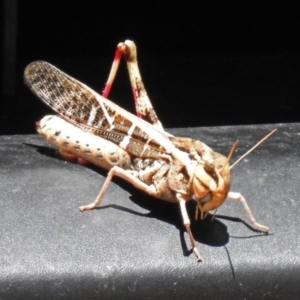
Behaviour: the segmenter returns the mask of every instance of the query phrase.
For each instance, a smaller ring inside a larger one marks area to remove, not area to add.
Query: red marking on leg
[[[107,82],[103,91],[102,92],[102,96],[105,98],[107,98],[110,92],[115,75],[116,69],[117,69],[123,53],[122,49],[119,49],[119,47],[117,47],[113,61],[112,69]]]
[[[89,162],[82,158],[78,157],[75,155],[71,153],[63,151],[59,149],[59,154],[61,158],[65,160],[70,162],[77,163],[80,165],[81,165],[85,166],[89,164]]]
[[[81,165],[85,166],[91,164],[89,162],[82,158],[78,157],[77,158],[77,162],[80,166]]]

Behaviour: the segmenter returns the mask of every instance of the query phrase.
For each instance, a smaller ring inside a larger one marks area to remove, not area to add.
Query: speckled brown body
[[[128,171],[134,176],[148,185],[154,184],[157,190],[161,191],[160,198],[164,200],[172,202],[176,201],[175,193],[170,188],[167,182],[168,176],[170,169],[170,164],[163,160],[147,159],[143,159],[131,156],[125,151],[115,144],[91,133],[85,132],[69,123],[57,116],[51,115],[46,116],[37,123],[37,130],[40,135],[65,154],[70,154],[76,157],[80,157],[86,161],[102,168],[108,170],[116,166]]]
[[[137,188],[153,196],[167,201],[179,203],[184,225],[189,236],[193,251],[198,261],[202,260],[195,243],[190,227],[190,220],[185,206],[187,201],[194,199],[197,204],[197,211],[203,219],[209,211],[214,210],[224,203],[227,197],[238,200],[242,203],[254,227],[264,232],[268,232],[268,228],[256,222],[244,197],[238,193],[230,192],[230,171],[229,160],[235,148],[236,143],[232,148],[228,158],[214,151],[202,142],[188,138],[174,137],[166,132],[159,121],[148,97],[140,76],[136,58],[136,45],[131,41],[126,41],[117,46],[116,56],[107,85],[103,94],[107,96],[119,62],[120,54],[124,55],[127,63],[136,104],[137,113],[141,118],[133,115],[97,93],[85,85],[45,61],[37,61],[28,65],[23,73],[25,81],[34,93],[61,116],[46,116],[37,125],[38,132],[52,144],[59,148],[64,153],[73,155],[110,171],[95,201],[91,204],[80,207],[80,211],[94,209],[101,201],[113,176],[118,176],[129,182]]]

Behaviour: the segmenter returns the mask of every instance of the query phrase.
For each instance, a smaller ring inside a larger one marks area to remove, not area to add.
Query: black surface
[[[30,92],[23,84],[23,71],[27,64],[35,60],[46,60],[100,92],[104,87],[117,43],[126,39],[132,39],[137,43],[139,60],[143,77],[154,106],[164,125],[170,127],[207,126],[288,122],[299,122],[300,98],[300,62],[299,58],[300,48],[297,42],[300,32],[298,8],[290,3],[248,2],[240,2],[226,3],[222,1],[201,2],[197,1],[186,1],[170,4],[142,1],[138,6],[134,0],[123,1],[113,0],[84,4],[79,1],[30,0],[30,5],[25,1],[14,1],[18,4],[17,11],[16,60],[16,88],[14,97],[1,97],[0,102],[0,134],[15,134],[34,133],[34,122],[45,114],[46,108]],[[124,67],[112,91],[111,99],[126,108],[133,108],[131,91],[127,74]],[[7,79],[11,73],[2,75]],[[0,8],[0,15],[4,14]]]
[[[300,100],[300,87],[299,83],[300,65],[299,55],[294,53],[259,55],[247,55],[240,57],[235,54],[223,55],[211,55],[192,57],[187,57],[177,60],[174,56],[160,57],[159,47],[148,57],[147,52],[138,47],[142,74],[149,94],[155,109],[164,126],[171,127],[206,126],[287,122],[295,122],[299,120]],[[28,60],[19,71],[19,79],[20,95],[15,99],[6,99],[8,106],[12,107],[10,116],[6,119],[0,120],[0,134],[35,133],[34,123],[44,115],[53,112],[32,94],[22,81],[23,72]],[[107,78],[115,45],[111,45],[109,54],[106,58],[75,60],[60,60],[48,58],[44,58],[65,72],[85,83],[96,91],[101,91]],[[134,112],[134,104],[126,67],[122,64],[109,98],[130,112]],[[136,40],[138,46],[143,44]]]
[[[270,236],[262,235],[250,229],[243,223],[235,219],[229,220],[225,217],[237,217],[249,223],[240,204],[229,200],[217,211],[220,216],[212,222],[206,221],[193,224],[193,231],[204,262],[198,264],[186,245],[187,237],[183,230],[178,206],[152,199],[120,180],[116,180],[111,184],[100,208],[90,212],[80,213],[77,208],[94,200],[103,182],[106,173],[53,158],[46,142],[36,135],[0,136],[0,209],[1,213],[0,299],[201,299],[296,299],[299,295],[299,196],[299,124],[277,124],[268,125],[173,129],[169,132],[181,136],[188,136],[200,139],[217,151],[227,154],[233,142],[238,138],[240,142],[233,161],[242,154],[269,131],[278,127],[278,132],[264,144],[232,170],[232,190],[240,192],[245,196],[257,220],[270,228]],[[193,216],[193,205],[189,205],[190,215]]]

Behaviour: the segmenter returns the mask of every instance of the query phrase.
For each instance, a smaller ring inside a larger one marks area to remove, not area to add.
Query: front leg
[[[135,171],[131,171],[125,170],[115,165],[109,172],[103,185],[95,201],[89,205],[81,206],[79,209],[80,211],[91,210],[97,207],[100,203],[114,175],[120,177],[129,182],[137,188],[154,197],[159,198],[163,195],[159,190],[157,190],[154,184],[148,185],[146,184],[137,177],[138,173]],[[181,212],[183,220],[183,223],[189,236],[190,241],[193,252],[196,257],[198,262],[203,261],[196,246],[196,243],[191,231],[190,226],[190,220],[186,208],[186,200],[180,193],[176,193],[176,197],[180,205]]]
[[[237,200],[242,203],[245,210],[254,228],[262,232],[267,233],[269,232],[269,228],[257,222],[252,213],[248,205],[246,200],[240,193],[234,192],[229,192],[228,194],[228,198],[235,200]]]
[[[157,198],[160,198],[161,194],[161,192],[156,190],[155,186],[153,184],[149,185],[148,185],[141,181],[138,177],[138,172],[134,171],[125,170],[117,166],[114,166],[108,173],[108,174],[104,183],[95,201],[92,203],[88,205],[82,206],[79,208],[80,211],[91,210],[98,206],[100,203],[113,177],[114,176],[118,176],[131,183],[132,185],[148,194]]]
[[[180,207],[184,225],[189,236],[190,241],[193,252],[198,262],[202,262],[203,260],[196,246],[196,243],[190,228],[190,221],[186,208],[186,201],[179,192],[178,194],[177,192],[176,196],[179,201]]]

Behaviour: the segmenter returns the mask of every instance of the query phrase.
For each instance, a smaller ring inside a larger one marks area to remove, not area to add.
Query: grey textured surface
[[[37,135],[17,136],[0,136],[0,253],[0,299],[152,299],[233,299],[285,299],[296,298],[299,294],[300,251],[299,238],[299,154],[300,124],[274,124],[268,125],[175,129],[169,131],[176,135],[196,138],[206,143],[215,150],[226,155],[235,139],[241,140],[232,162],[272,129],[278,128],[278,132],[232,170],[232,190],[240,192],[245,196],[257,220],[270,228],[270,236],[262,235],[252,230],[235,217],[250,224],[240,204],[229,200],[217,211],[219,216],[212,222],[207,220],[193,224],[192,228],[204,262],[199,264],[190,252],[187,236],[182,225],[178,206],[151,198],[118,179],[111,184],[100,208],[93,211],[80,213],[78,207],[93,201],[100,189],[105,177],[105,172],[66,162],[52,157],[52,148]],[[191,219],[193,215],[193,202],[189,206]]]

